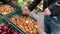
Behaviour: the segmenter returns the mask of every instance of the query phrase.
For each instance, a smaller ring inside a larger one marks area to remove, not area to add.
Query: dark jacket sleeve
[[[48,7],[52,14],[53,15],[58,16],[56,15],[60,15],[60,6],[59,6],[60,4],[59,3],[60,3],[60,1],[58,4],[59,4],[58,6],[56,3],[58,2],[53,3],[55,4],[53,4]]]
[[[54,4],[50,5],[48,8],[51,12],[53,15],[54,15],[56,11],[54,10],[56,9]]]
[[[43,6],[44,10],[49,6],[57,1],[58,0],[44,0],[44,8]]]
[[[33,4],[29,5],[31,6],[27,8],[31,11],[43,0],[33,0],[35,1],[31,3]]]

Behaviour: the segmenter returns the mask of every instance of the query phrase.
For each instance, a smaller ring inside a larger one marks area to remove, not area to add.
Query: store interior
[[[2,0],[0,1],[0,34],[42,34],[44,32],[44,24],[43,23],[44,23],[44,15],[42,13],[43,12],[43,0],[41,0],[35,7],[33,7],[34,4],[37,4],[33,2],[37,2],[35,0]],[[31,7],[33,7],[32,9]],[[31,6],[32,5],[32,6]]]

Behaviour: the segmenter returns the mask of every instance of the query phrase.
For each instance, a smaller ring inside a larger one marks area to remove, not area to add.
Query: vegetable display
[[[17,4],[19,7],[26,6],[29,2],[33,2],[35,0],[18,0],[17,3]]]
[[[16,30],[12,28],[11,28],[10,24],[5,24],[7,25],[0,26],[0,34],[22,34],[20,33]]]
[[[26,32],[28,33],[26,34],[37,34],[37,24],[35,20],[29,17],[24,16],[20,17],[16,16],[14,17],[11,18],[11,19],[13,23],[19,27],[20,27]]]
[[[15,10],[14,8],[9,5],[5,4],[4,5],[0,5],[0,13],[5,15]]]

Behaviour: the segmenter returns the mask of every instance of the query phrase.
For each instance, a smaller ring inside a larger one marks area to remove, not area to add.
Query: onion
[[[2,33],[2,30],[0,30],[0,33]]]
[[[6,25],[4,25],[3,28],[4,31],[6,31],[10,28]]]
[[[5,31],[4,31],[0,34],[9,34]]]
[[[16,31],[12,34],[18,34],[20,33]]]
[[[0,31],[2,28],[2,26],[0,26]]]

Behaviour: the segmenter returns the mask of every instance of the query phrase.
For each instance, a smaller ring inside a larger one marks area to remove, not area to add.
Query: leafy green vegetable
[[[21,0],[18,0],[17,2],[17,6],[22,7],[20,6],[24,6],[29,2],[34,1],[32,0],[23,0],[25,1]]]
[[[26,0],[24,1],[29,2],[33,1],[35,0]]]

